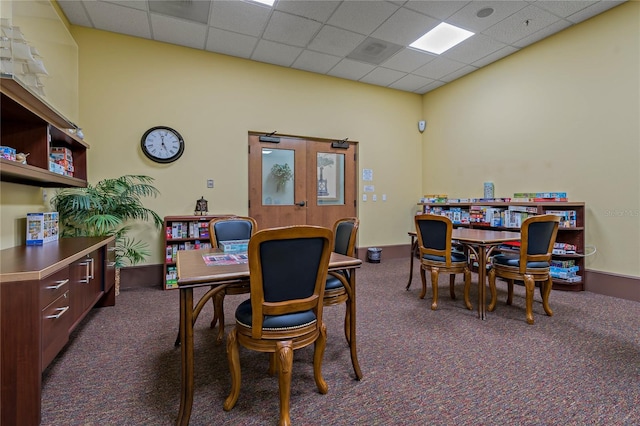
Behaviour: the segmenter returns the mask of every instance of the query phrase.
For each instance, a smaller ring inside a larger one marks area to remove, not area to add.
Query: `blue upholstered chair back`
[[[259,249],[262,266],[263,288],[265,302],[277,302],[294,299],[301,299],[309,297],[314,293],[319,266],[325,241],[321,238],[303,238],[305,239],[275,240],[262,242]]]
[[[253,223],[249,220],[241,218],[231,218],[215,222],[213,226],[214,234],[212,237],[215,238],[218,247],[222,241],[241,240],[249,240],[252,235],[255,231],[253,228]]]
[[[335,231],[334,239],[334,252],[345,255],[351,256],[354,254],[348,252],[351,238],[352,231],[355,225],[353,221],[343,221],[338,224]]]
[[[546,254],[548,252],[550,241],[554,234],[554,228],[556,227],[556,223],[552,221],[547,222],[534,222],[529,225],[527,255],[533,255]]]
[[[423,247],[431,249],[442,250],[446,250],[447,246],[447,223],[440,221],[436,221],[426,219],[428,220],[419,220],[418,224],[422,238]]]

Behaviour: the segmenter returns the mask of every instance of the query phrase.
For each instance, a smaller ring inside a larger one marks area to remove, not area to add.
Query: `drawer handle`
[[[61,308],[56,308],[56,310],[60,312],[56,313],[58,314],[45,316],[46,319],[56,319],[60,318],[63,314],[69,310],[69,306],[66,306]]]
[[[69,282],[69,279],[64,279],[66,280],[57,281],[55,285],[44,287],[47,288],[45,289],[56,290],[60,288]]]

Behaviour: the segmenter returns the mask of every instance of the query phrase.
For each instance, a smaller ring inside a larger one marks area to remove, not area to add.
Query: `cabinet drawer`
[[[66,291],[41,311],[42,319],[42,330],[41,334],[42,356],[42,361],[41,370],[44,370],[68,341],[69,332],[72,322],[69,299],[70,293]]]
[[[59,271],[41,280],[40,285],[40,308],[43,309],[67,291],[69,290],[69,268],[65,267]]]

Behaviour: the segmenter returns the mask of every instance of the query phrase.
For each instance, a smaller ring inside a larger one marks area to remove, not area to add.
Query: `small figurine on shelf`
[[[204,199],[203,195],[200,199],[196,201],[195,211],[195,215],[206,215],[208,212],[208,201]]]

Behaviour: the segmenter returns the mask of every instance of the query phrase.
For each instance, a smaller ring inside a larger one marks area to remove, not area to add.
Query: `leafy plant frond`
[[[160,193],[153,185],[154,178],[142,175],[125,175],[117,178],[105,179],[94,185],[89,184],[86,188],[72,188],[59,190],[52,200],[52,206],[60,213],[61,236],[66,237],[116,235],[116,265],[123,265],[127,262],[134,264],[141,262],[150,254],[145,243],[131,239],[126,236],[131,227],[127,222],[144,221],[152,221],[157,228],[163,224],[162,218],[154,211],[143,206],[143,198],[150,197],[157,197]]]

